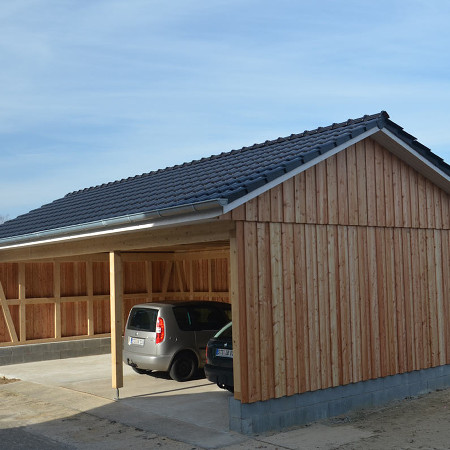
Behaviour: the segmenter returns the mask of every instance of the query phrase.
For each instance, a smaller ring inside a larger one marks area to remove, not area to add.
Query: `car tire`
[[[171,366],[169,373],[170,376],[173,380],[181,382],[189,380],[193,377],[196,371],[197,367],[197,362],[194,356],[188,353],[183,353],[176,356]]]
[[[150,370],[137,368],[138,367],[132,367],[133,371],[139,374],[149,374],[153,371]]]

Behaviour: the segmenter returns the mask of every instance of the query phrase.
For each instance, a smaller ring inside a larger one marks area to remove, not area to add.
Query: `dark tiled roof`
[[[206,201],[221,199],[230,202],[239,198],[265,184],[328,151],[371,129],[385,127],[443,171],[450,175],[450,166],[407,133],[399,126],[390,120],[386,111],[377,114],[363,117],[270,141],[168,168],[70,193],[66,196],[7,222],[0,226],[0,239],[67,227],[108,219]]]

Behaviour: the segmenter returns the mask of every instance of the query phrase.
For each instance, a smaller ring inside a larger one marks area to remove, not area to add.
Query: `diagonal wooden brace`
[[[10,312],[6,299],[4,291],[1,282],[0,283],[0,301],[7,326],[10,336],[12,342],[18,342],[18,338]]]

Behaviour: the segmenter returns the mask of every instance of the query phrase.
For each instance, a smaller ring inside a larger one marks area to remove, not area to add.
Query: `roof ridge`
[[[123,182],[146,177],[171,170],[189,166],[214,159],[222,156],[234,154],[256,149],[277,143],[286,142],[294,139],[298,139],[307,136],[311,136],[328,131],[337,129],[351,125],[378,119],[380,129],[389,117],[388,113],[384,110],[378,113],[370,115],[365,115],[355,119],[349,119],[346,121],[332,124],[328,126],[321,127],[311,130],[304,130],[303,132],[294,134],[284,137],[280,137],[260,143],[255,143],[249,146],[244,146],[240,148],[197,159],[187,162],[148,172],[96,185],[67,193],[64,197],[67,197],[81,193],[112,185],[117,185]]]

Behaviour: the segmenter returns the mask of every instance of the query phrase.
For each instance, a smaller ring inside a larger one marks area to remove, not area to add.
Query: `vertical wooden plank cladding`
[[[271,201],[270,196],[270,191],[267,191],[257,197],[258,203],[258,221],[263,222],[270,222],[270,212],[271,210],[270,205]]]
[[[338,226],[338,251],[339,265],[338,269],[339,277],[339,305],[340,317],[341,339],[341,348],[340,348],[342,360],[342,384],[349,384],[352,380],[352,369],[351,350],[352,327],[350,315],[350,290],[349,281],[350,277],[349,270],[348,239],[348,227],[344,227]]]
[[[392,157],[392,178],[393,194],[394,216],[394,227],[402,227],[404,223],[403,222],[402,189],[402,181],[400,164],[400,160],[396,157]]]
[[[447,194],[443,191],[441,191],[441,197],[442,219],[442,228],[447,230],[450,229],[450,195]]]
[[[286,391],[287,395],[292,395],[296,393],[298,388],[297,383],[298,374],[297,353],[297,349],[298,341],[296,331],[295,289],[294,251],[293,224],[282,224],[281,232],[282,244],[283,291],[285,330],[285,338]]]
[[[397,321],[397,303],[398,299],[396,297],[395,258],[394,235],[392,227],[385,230],[386,252],[386,257],[385,261],[386,271],[385,283],[386,287],[385,293],[386,293],[385,301],[386,309],[386,319],[388,335],[387,336],[388,360],[388,371],[390,375],[397,374],[399,369],[398,350]]]
[[[431,353],[430,358],[431,366],[435,367],[435,366],[439,365],[439,339],[438,330],[437,307],[436,271],[438,270],[435,258],[435,243],[433,230],[426,230],[426,265],[428,284],[427,282],[428,300],[428,310],[429,318],[428,323]]]
[[[444,299],[443,305],[445,321],[444,322],[444,335],[443,337],[446,344],[446,364],[450,364],[450,319],[449,321],[450,313],[450,302],[449,298],[450,294],[450,231],[446,230],[441,233],[442,239],[442,262],[443,268],[442,283],[442,287]]]
[[[326,160],[327,172],[327,184],[328,206],[328,224],[339,224],[339,216],[338,212],[339,208],[338,199],[338,191],[337,168],[337,159],[336,154]]]
[[[294,179],[290,178],[289,180],[285,181],[282,185],[283,219],[284,223],[291,223],[295,222],[295,200],[294,183]]]
[[[327,226],[327,233],[328,241],[327,245],[328,259],[329,297],[330,331],[331,361],[332,385],[336,386],[342,383],[341,368],[342,363],[341,346],[340,320],[339,303],[339,268],[338,247],[337,226]]]
[[[427,202],[426,189],[426,182],[425,178],[421,175],[417,174],[418,201],[419,223],[419,228],[426,228],[428,225]]]
[[[297,223],[306,223],[306,183],[305,172],[298,174],[294,179],[295,201],[295,217]]]
[[[318,375],[320,370],[320,346],[319,323],[319,306],[318,293],[317,270],[317,249],[316,230],[315,226],[310,225],[305,225],[306,269],[307,294],[308,304],[308,319],[309,341],[309,356],[310,378],[310,384],[311,390],[321,389],[321,380]]]
[[[385,228],[376,228],[375,232],[376,240],[377,282],[378,286],[378,303],[379,317],[380,349],[380,356],[381,376],[385,376],[389,375],[389,371],[388,367],[389,361],[388,318],[386,293],[387,289],[386,282],[386,253]]]
[[[367,275],[369,267],[368,263],[367,246],[367,228],[363,227],[357,227],[357,232],[358,246],[357,250],[359,255],[358,273],[360,286],[359,293],[360,318],[361,346],[361,368],[362,372],[361,376],[364,381],[372,378],[371,355],[370,330],[371,323],[370,304],[370,292],[369,279]]]
[[[385,224],[388,228],[394,226],[394,202],[393,185],[392,162],[393,157],[392,157],[391,153],[383,149],[382,151],[383,155],[383,163],[384,185],[385,214]]]
[[[294,230],[295,266],[296,292],[296,318],[298,342],[297,354],[299,375],[298,380],[298,386],[299,392],[304,392],[310,390],[309,350],[308,310],[307,280],[306,279],[307,274],[306,269],[307,265],[306,260],[305,233],[305,225],[295,225]]]
[[[349,269],[349,299],[350,303],[349,314],[349,321],[351,324],[351,351],[352,367],[351,380],[354,382],[361,380],[362,375],[361,360],[361,334],[360,311],[361,298],[360,293],[360,280],[359,276],[360,256],[358,249],[358,245],[357,228],[352,226],[348,228],[348,247]]]
[[[418,174],[413,170],[409,168],[408,174],[409,172],[409,191],[410,197],[411,219],[411,228],[415,228],[419,227],[419,216],[418,183]]]
[[[435,217],[435,213],[434,190],[434,186],[430,180],[426,179],[425,184],[426,200],[427,228],[433,228],[436,226]]]
[[[421,271],[420,261],[419,238],[419,229],[411,229],[411,238],[410,242],[411,246],[411,267],[412,293],[414,317],[414,334],[415,338],[414,343],[415,344],[414,348],[416,364],[415,370],[416,369],[424,367],[424,339],[422,321],[423,314],[422,313],[422,305],[423,301],[421,289],[422,284],[420,271]]]
[[[444,265],[442,255],[443,254],[442,247],[442,234],[439,230],[434,230],[434,246],[435,254],[434,256],[435,260],[436,292],[436,299],[437,305],[436,309],[439,346],[439,359],[438,364],[442,365],[446,364],[446,357],[445,324],[446,318],[445,313],[444,302],[445,295],[443,289],[443,276],[445,276],[443,270]],[[447,300],[448,302],[448,295]]]
[[[27,340],[36,339],[43,339],[53,337],[54,329],[54,308],[52,304],[31,304],[26,306],[26,327],[27,331],[26,336]],[[51,297],[53,293],[53,276],[52,263],[28,263],[25,265],[26,293],[26,297]]]
[[[281,185],[277,185],[269,191],[270,193],[271,205],[270,203],[271,219],[272,222],[283,222],[283,194]]]
[[[380,328],[380,324],[378,300],[379,290],[377,272],[376,231],[375,233],[375,228],[372,227],[367,229],[368,269],[367,274],[369,282],[369,292],[370,314],[371,319],[370,328],[370,337],[372,377],[376,378],[381,376],[381,357]]]
[[[272,303],[273,325],[274,359],[275,391],[275,397],[281,397],[286,395],[285,346],[284,311],[284,305],[282,271],[281,227],[279,223],[270,223],[270,242],[272,285]]]
[[[254,221],[258,220],[258,202],[257,198],[254,198],[245,203],[245,212],[246,220],[249,221]]]
[[[346,166],[347,170],[348,186],[348,209],[349,211],[348,215],[349,225],[358,225],[359,221],[358,206],[358,186],[357,173],[356,154],[356,150],[354,145],[346,149],[347,157]]]
[[[317,211],[316,174],[315,167],[313,167],[308,170],[305,173],[306,200],[306,222],[312,224],[317,223]]]
[[[429,327],[429,293],[427,288],[428,284],[427,255],[426,230],[419,229],[418,232],[419,258],[419,271],[420,283],[421,305],[421,317],[423,337],[423,357],[422,368],[427,368],[431,366],[430,332]]]
[[[349,225],[349,203],[348,184],[347,161],[346,157],[346,153],[344,151],[336,154],[337,170],[337,184],[338,206],[338,216],[340,225]]]
[[[327,230],[326,226],[319,225],[317,227],[317,264],[318,286],[319,316],[320,355],[320,364],[321,384],[322,388],[333,386],[332,377],[330,347],[330,322],[328,274],[328,247]]]
[[[381,146],[377,143],[375,143],[374,159],[375,169],[375,186],[376,208],[376,225],[381,226],[386,226],[386,216],[385,193],[384,184],[385,184],[383,156],[383,150]]]
[[[367,139],[365,144],[366,148],[366,165],[367,187],[367,204],[368,226],[377,226],[377,203],[376,194],[375,171],[375,150],[374,143],[371,139]]]
[[[442,211],[441,190],[435,185],[433,185],[434,206],[435,226],[436,229],[442,229]]]
[[[367,226],[367,195],[366,172],[365,140],[355,144],[356,162],[357,192],[358,223],[361,226]]]
[[[400,275],[403,279],[401,298],[403,305],[403,313],[399,312],[401,320],[401,335],[399,333],[399,343],[402,343],[401,336],[404,336],[403,340],[404,354],[404,364],[399,367],[404,367],[405,371],[411,371],[416,370],[415,339],[414,307],[412,261],[411,256],[411,231],[408,229],[404,230],[395,230],[396,238],[399,242],[398,244],[400,248],[396,249],[398,257],[402,264],[402,271]]]
[[[257,223],[257,247],[258,269],[258,291],[260,341],[261,342],[260,355],[261,400],[266,400],[274,397],[275,393],[274,368],[274,352],[272,328],[273,324],[272,319],[272,302],[271,265],[269,224],[265,223]]]
[[[328,224],[328,202],[327,179],[327,168],[326,161],[322,161],[315,166],[316,174],[316,203],[317,219],[317,223],[322,224]]]
[[[258,262],[257,257],[256,222],[244,222],[245,261],[244,267],[245,285],[245,296],[246,312],[247,346],[248,373],[247,378],[248,379],[249,401],[252,402],[259,400],[261,396],[260,388],[261,384],[260,375],[260,340],[259,333],[258,282]]]
[[[402,201],[402,209],[403,221],[402,225],[405,227],[412,227],[412,210],[413,208],[411,204],[411,188],[409,179],[412,171],[403,161],[400,165],[401,173],[401,179]]]

